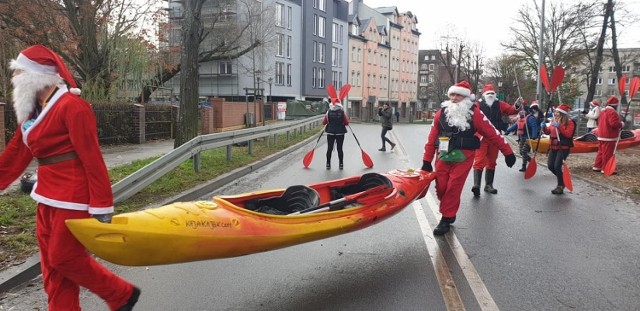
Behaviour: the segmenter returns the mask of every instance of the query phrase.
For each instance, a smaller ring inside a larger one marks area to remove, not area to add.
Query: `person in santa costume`
[[[442,102],[441,109],[436,112],[424,149],[422,170],[429,172],[433,171],[432,163],[437,151],[438,155],[435,162],[436,182],[436,193],[440,203],[439,209],[442,217],[438,225],[433,231],[434,235],[442,235],[450,231],[450,226],[456,219],[456,215],[460,205],[461,192],[473,163],[475,154],[482,144],[476,134],[481,134],[485,140],[496,146],[504,155],[507,166],[511,167],[515,164],[516,158],[510,146],[500,132],[489,121],[479,108],[470,100],[471,88],[467,81],[462,81],[448,88],[449,101]]]
[[[48,296],[49,310],[81,310],[79,298],[80,286],[85,287],[105,300],[111,310],[132,310],[140,294],[140,290],[108,270],[91,257],[84,247],[71,233],[65,225],[65,220],[92,217],[102,222],[110,222],[114,210],[111,184],[98,142],[96,120],[90,104],[79,97],[80,91],[59,55],[42,45],[35,45],[24,50],[9,64],[12,70],[13,98],[18,127],[13,137],[0,157],[0,189],[5,189],[20,176],[34,158],[38,161],[38,177],[30,196],[37,202],[36,219],[36,233],[39,246],[44,289]]]
[[[472,191],[475,197],[480,196],[480,188],[483,170],[486,170],[484,191],[492,194],[496,194],[498,190],[493,187],[493,182],[495,175],[495,170],[497,159],[499,146],[493,144],[485,139],[481,139],[481,145],[475,154],[475,159],[473,164],[474,176],[474,184]],[[518,114],[521,109],[521,104],[522,98],[518,98],[516,102],[513,106],[503,101],[496,99],[496,93],[492,84],[486,84],[482,90],[482,98],[476,104],[497,130],[502,130],[506,128],[502,117]]]
[[[587,114],[585,114],[585,118],[587,119],[587,133],[589,133],[594,129],[597,127],[598,119],[600,115],[600,111],[601,111],[599,102],[595,100],[593,100],[590,104],[591,108]]]
[[[545,122],[543,125],[543,129],[544,133],[550,136],[550,142],[547,165],[549,170],[557,177],[557,186],[552,190],[552,194],[562,194],[565,187],[563,176],[563,162],[569,155],[571,146],[573,148],[573,138],[576,128],[574,121],[569,118],[570,107],[566,104],[560,104],[554,111],[554,118],[547,127]]]
[[[602,171],[603,167],[612,156],[621,131],[624,123],[621,119],[617,109],[619,101],[616,96],[611,96],[606,103],[606,107],[601,112],[598,120],[597,133],[599,146],[594,164],[592,170],[598,172]]]

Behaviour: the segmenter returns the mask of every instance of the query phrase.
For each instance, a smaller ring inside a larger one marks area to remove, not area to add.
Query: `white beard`
[[[42,74],[29,72],[25,71],[17,75],[12,78],[12,83],[14,87],[13,92],[13,104],[17,119],[18,124],[21,124],[28,119],[35,108],[36,104],[36,96],[37,92],[54,85],[62,84],[63,80],[57,75]]]
[[[494,96],[489,96],[485,95],[484,97],[487,105],[490,107],[492,106],[496,99],[496,97]]]
[[[446,119],[449,126],[456,127],[461,131],[468,129],[472,125],[468,122],[471,118],[472,114],[472,110],[469,108],[474,104],[467,98],[466,98],[460,102],[456,103],[450,101],[445,101],[441,106],[446,108]]]

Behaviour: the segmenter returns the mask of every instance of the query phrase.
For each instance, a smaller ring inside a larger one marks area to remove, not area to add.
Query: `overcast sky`
[[[438,48],[437,43],[443,35],[447,33],[447,29],[454,25],[458,33],[468,42],[475,42],[483,47],[486,57],[494,57],[503,53],[500,43],[506,41],[510,36],[509,26],[512,22],[518,10],[527,2],[531,8],[535,1],[541,4],[543,0],[489,0],[482,1],[474,0],[362,0],[366,5],[373,7],[396,6],[399,12],[411,11],[417,17],[418,23],[417,28],[421,32],[419,49],[433,49]],[[632,29],[617,29],[621,36],[619,40],[619,47],[640,47],[640,27],[636,26]],[[628,7],[638,7],[640,0],[620,0],[626,2]],[[552,0],[545,0],[547,11]],[[568,3],[579,0],[561,0]]]

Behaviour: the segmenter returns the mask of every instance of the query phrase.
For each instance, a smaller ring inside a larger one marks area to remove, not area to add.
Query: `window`
[[[316,88],[317,74],[317,68],[314,67],[312,71],[312,87]]]
[[[597,81],[597,85],[601,85],[602,83],[602,78],[600,77],[598,77]]]
[[[625,65],[623,66],[622,67],[622,72],[628,72],[630,71],[630,67],[629,65]]]
[[[283,27],[284,25],[284,5],[279,3],[276,3],[275,10],[276,10],[275,19],[276,17],[275,24],[276,26]]]
[[[220,62],[219,65],[219,74],[232,74],[232,63],[230,62]]]
[[[339,90],[340,86],[338,83],[338,72],[336,71],[332,71],[332,83],[337,90],[338,88]]]
[[[338,33],[339,29],[339,25],[335,23],[333,23],[332,28],[332,42],[334,43],[338,43],[339,34]]]
[[[317,82],[318,88],[324,88],[325,86],[325,70],[324,68],[320,68],[319,70],[318,68],[318,84]]]
[[[616,84],[616,80],[618,79],[614,78],[609,78],[608,81],[608,85],[614,85]]]
[[[355,62],[357,59],[356,48],[354,47],[352,47],[351,57],[351,61]]]
[[[325,24],[326,20],[325,17],[319,16],[317,18],[318,23],[317,28],[317,35],[322,38],[325,38]]]
[[[316,62],[318,58],[318,43],[315,41],[313,41],[313,56],[312,58],[313,62]]]
[[[325,63],[325,59],[326,45],[325,43],[318,43],[318,62],[321,63]]]
[[[427,75],[421,75],[420,78],[420,83],[427,83]]]
[[[602,90],[598,89],[597,89],[596,88],[595,93],[594,95],[597,96],[602,96]]]
[[[326,11],[326,1],[324,0],[317,0],[318,2],[318,7],[316,7],[322,11]]]
[[[614,66],[610,66],[609,69],[609,71],[610,73],[615,72],[615,67]]]
[[[277,48],[276,55],[279,56],[283,56],[285,48],[284,35],[279,33],[277,34],[276,35],[276,40]]]
[[[618,91],[611,89],[608,91],[608,95],[610,96],[614,96],[618,94],[615,93]]]
[[[292,9],[291,7],[287,7],[287,29],[292,29]]]
[[[429,71],[434,71],[435,67],[435,65],[433,64],[429,64]]]
[[[338,67],[339,63],[339,51],[337,47],[333,47],[332,50],[332,66],[334,67]]]
[[[276,62],[275,71],[275,84],[278,85],[283,85],[284,83],[284,63],[282,62]]]
[[[318,17],[315,13],[313,16],[313,21],[314,25],[313,34],[316,35],[318,34]]]
[[[292,66],[291,64],[287,64],[287,75],[286,80],[287,78],[287,83],[285,83],[289,86],[291,86],[292,78],[291,80]]]
[[[291,36],[287,36],[286,49],[286,56],[287,58],[291,58],[291,48],[292,38]]]
[[[433,75],[429,75],[429,83],[433,83],[434,79],[434,76]]]

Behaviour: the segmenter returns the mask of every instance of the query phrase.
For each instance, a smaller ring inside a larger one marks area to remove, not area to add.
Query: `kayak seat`
[[[635,136],[633,131],[628,130],[622,130],[621,134],[620,135],[620,139],[626,139],[631,138]]]
[[[597,137],[595,134],[591,133],[587,133],[582,136],[575,139],[577,141],[594,142],[598,142]]]
[[[285,189],[281,196],[272,197],[259,199],[246,202],[246,206],[248,209],[263,213],[279,215],[284,215],[320,205],[320,197],[316,190],[303,185],[294,185]]]
[[[385,185],[389,188],[393,188],[393,185],[389,178],[381,174],[377,173],[366,173],[361,176],[357,183],[342,187],[331,188],[331,192],[332,200],[340,199],[345,196],[361,192],[380,185]]]

